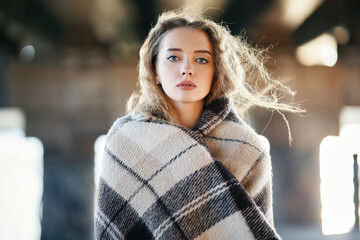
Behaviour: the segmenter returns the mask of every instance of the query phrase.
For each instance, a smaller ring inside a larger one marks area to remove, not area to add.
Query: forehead
[[[194,51],[199,50],[207,50],[211,52],[213,51],[212,44],[207,34],[201,30],[184,27],[179,27],[181,28],[176,28],[171,30],[167,33],[165,35],[162,40],[160,44],[160,51],[165,49],[165,51],[169,48],[180,48],[184,50]]]

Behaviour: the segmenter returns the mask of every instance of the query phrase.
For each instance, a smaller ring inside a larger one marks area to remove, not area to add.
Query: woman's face
[[[206,33],[200,30],[191,29],[184,27],[176,28],[167,33],[161,41],[156,66],[156,78],[162,85],[162,87],[169,100],[174,104],[179,103],[187,103],[203,101],[210,91],[215,69],[214,64],[214,55],[212,45]]]

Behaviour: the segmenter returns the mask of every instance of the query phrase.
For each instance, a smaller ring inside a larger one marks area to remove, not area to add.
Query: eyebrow
[[[196,50],[193,52],[198,53],[206,53],[212,56],[211,52],[207,50]],[[179,48],[170,48],[166,50],[169,51],[176,51],[183,52],[183,50]]]

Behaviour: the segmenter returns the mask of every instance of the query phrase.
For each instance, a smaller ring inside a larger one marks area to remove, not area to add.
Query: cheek
[[[166,66],[166,64],[161,65],[163,66],[159,66],[158,70],[158,74],[160,78],[165,78],[162,80],[169,78],[171,76],[177,75],[176,74],[176,70],[173,65],[172,67],[171,65]]]
[[[209,82],[212,83],[213,81],[213,80],[215,73],[214,69],[212,69],[208,71],[207,79],[209,79]]]

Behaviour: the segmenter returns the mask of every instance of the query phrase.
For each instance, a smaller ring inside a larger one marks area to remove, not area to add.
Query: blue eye
[[[179,60],[179,57],[175,56],[170,56],[166,58],[171,61],[175,61]]]
[[[208,63],[209,61],[204,58],[199,58],[198,57],[197,62],[204,64],[204,63]]]

